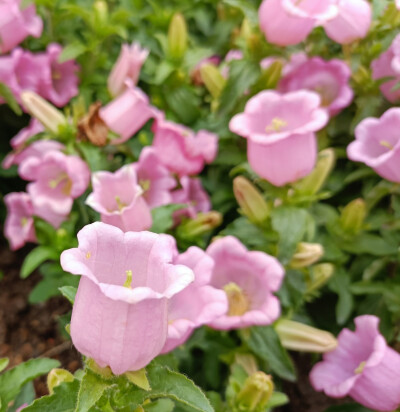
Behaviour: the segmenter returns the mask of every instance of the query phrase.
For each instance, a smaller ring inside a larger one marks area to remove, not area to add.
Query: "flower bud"
[[[233,184],[233,189],[235,197],[244,215],[245,215],[252,221],[257,222],[261,222],[265,221],[268,216],[270,212],[269,208],[266,201],[256,187],[247,179],[241,176],[239,176],[234,179]]]
[[[252,375],[256,373],[258,370],[257,362],[255,357],[251,354],[247,353],[236,353],[235,356],[235,363],[239,365],[246,371],[248,375]]]
[[[24,106],[31,115],[41,122],[44,127],[56,135],[58,133],[60,126],[67,125],[67,120],[63,114],[52,105],[40,96],[34,92],[30,91],[23,91],[20,96]]]
[[[169,53],[172,58],[178,60],[182,59],[184,55],[187,48],[188,38],[187,27],[186,22],[182,14],[178,13],[175,13],[171,20],[169,27],[168,34],[168,43]]]
[[[312,271],[312,280],[308,283],[307,292],[309,293],[317,290],[324,286],[332,276],[334,272],[335,268],[333,264],[329,263],[323,263],[313,266]]]
[[[334,167],[335,163],[335,153],[332,148],[328,148],[323,150],[319,153],[316,166],[312,172],[306,177],[296,184],[297,192],[302,194],[311,196],[317,193],[321,189]]]
[[[352,201],[347,205],[342,210],[339,222],[342,229],[347,233],[351,235],[357,235],[360,231],[367,213],[365,201],[359,198]]]
[[[260,411],[264,409],[272,395],[274,389],[274,385],[271,376],[266,374],[262,371],[258,371],[247,378],[242,389],[237,396],[236,401],[239,410],[250,412]]]
[[[98,28],[107,24],[109,15],[107,2],[103,0],[96,0],[94,3],[93,7],[94,11],[94,22],[96,27]]]
[[[200,72],[201,78],[207,89],[213,97],[213,98],[217,99],[220,95],[225,86],[226,82],[225,78],[222,75],[218,68],[214,65],[210,63],[206,63],[200,68]]]
[[[55,368],[50,371],[47,377],[47,385],[49,392],[50,396],[54,392],[54,388],[64,382],[71,382],[74,380],[74,376],[68,371],[64,369],[59,368]]]
[[[281,77],[281,76],[283,65],[282,61],[278,60],[276,60],[266,69],[263,72],[261,76],[262,81],[265,89],[274,89],[277,85]]]
[[[222,216],[219,212],[215,211],[211,211],[206,213],[199,213],[195,219],[188,220],[180,225],[177,230],[178,234],[184,238],[193,238],[204,234],[210,231],[219,226],[222,222]]]
[[[286,349],[307,352],[314,352],[321,353],[328,352],[336,348],[337,344],[337,340],[331,333],[294,321],[282,319],[277,322],[274,327],[281,341],[281,343]]]
[[[296,251],[291,260],[290,265],[293,268],[297,269],[309,266],[316,262],[323,256],[324,252],[323,246],[317,243],[312,243],[300,242],[297,246]]]

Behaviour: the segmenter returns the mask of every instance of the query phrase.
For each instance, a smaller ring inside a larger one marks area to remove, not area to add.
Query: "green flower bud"
[[[215,99],[219,98],[225,86],[226,82],[225,78],[223,77],[218,68],[214,64],[206,63],[201,66],[200,71],[201,78],[207,89],[210,93]]]
[[[96,27],[100,27],[106,25],[109,17],[108,6],[107,2],[103,0],[96,0],[94,3],[93,7],[94,11],[94,22],[96,26]]]
[[[364,200],[360,198],[354,200],[344,207],[341,214],[339,222],[340,222],[340,225],[344,232],[351,235],[357,235],[361,230],[364,221],[367,214],[367,210],[366,205]]]
[[[49,392],[50,395],[54,393],[54,388],[64,382],[71,382],[74,380],[74,376],[68,371],[64,369],[59,368],[55,368],[50,371],[47,377],[47,385]]]
[[[238,394],[235,402],[240,410],[248,412],[255,412],[264,410],[274,390],[274,385],[271,376],[264,373],[265,372],[258,371],[247,378],[243,387]]]
[[[323,246],[317,243],[312,243],[300,242],[297,246],[296,251],[292,258],[291,262],[289,264],[291,267],[297,269],[309,266],[316,262],[323,256],[324,252]]]
[[[244,215],[245,215],[252,221],[258,223],[262,222],[266,220],[270,213],[270,209],[267,204],[267,203],[261,194],[255,186],[248,180],[241,176],[239,176],[234,179],[233,184],[233,189],[235,197]]]
[[[322,187],[332,171],[334,167],[336,159],[334,150],[332,148],[328,148],[323,150],[318,154],[318,158],[316,166],[310,174],[296,184],[296,188],[297,192],[306,195],[313,195],[317,193]]]
[[[288,349],[305,352],[312,352],[323,353],[328,352],[336,348],[337,344],[337,340],[331,333],[294,321],[281,319],[274,326],[283,346]]]
[[[192,238],[203,235],[217,227],[222,223],[222,214],[216,211],[211,211],[206,213],[199,213],[195,219],[188,220],[180,225],[177,230],[177,234],[183,238]]]
[[[175,13],[171,20],[169,27],[168,34],[168,44],[169,54],[172,59],[178,60],[182,59],[186,51],[187,47],[188,39],[188,35],[186,22],[182,14],[178,13]]]
[[[312,273],[311,271],[312,278],[309,283],[307,288],[307,292],[312,292],[317,290],[324,286],[332,276],[334,272],[335,268],[333,264],[329,263],[322,263],[312,267]]]
[[[42,123],[42,125],[52,133],[57,134],[59,130],[60,126],[67,125],[67,120],[63,114],[51,104],[34,92],[30,91],[23,91],[20,96],[23,104],[30,114]]]

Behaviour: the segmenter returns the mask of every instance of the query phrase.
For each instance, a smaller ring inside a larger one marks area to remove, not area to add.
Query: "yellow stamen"
[[[132,288],[131,284],[133,279],[133,275],[131,270],[126,270],[126,280],[123,285],[125,287],[129,289],[133,289]]]
[[[145,192],[149,190],[150,189],[151,181],[149,180],[141,180],[140,179],[139,184],[143,190],[143,192]]]
[[[86,259],[90,259],[91,257],[91,252],[87,252],[86,255]]]
[[[249,299],[239,286],[236,283],[232,282],[224,286],[224,290],[226,294],[228,299],[229,307],[227,315],[230,316],[241,316],[248,311],[250,307],[250,303]]]
[[[392,145],[388,142],[384,140],[382,140],[381,142],[380,140],[380,145],[389,149],[392,150],[394,149],[393,145]]]
[[[363,371],[365,367],[366,363],[366,361],[362,361],[360,364],[354,371],[355,374],[361,374]]]
[[[285,120],[276,117],[272,119],[271,124],[266,127],[266,132],[272,132],[270,131],[279,132],[286,126],[287,126],[287,122]]]
[[[126,204],[122,202],[119,196],[115,196],[115,200],[117,204],[119,211],[123,211],[122,210],[125,206],[126,208]]]
[[[53,70],[52,73],[52,79],[55,80],[60,80],[62,77],[61,73],[59,71]]]
[[[26,217],[22,217],[20,221],[22,227],[25,227],[26,226],[28,222],[28,218]]]
[[[64,181],[65,181],[69,180],[68,175],[65,173],[60,173],[56,178],[51,180],[48,182],[48,186],[52,189],[55,189],[58,185]]]

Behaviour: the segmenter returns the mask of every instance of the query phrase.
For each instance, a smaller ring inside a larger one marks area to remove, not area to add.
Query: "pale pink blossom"
[[[184,253],[179,255],[174,261],[175,264],[181,264],[192,269],[195,276],[194,282],[182,291],[171,298],[168,311],[168,337],[162,352],[165,353],[169,352],[186,341],[189,337],[195,328],[211,322],[218,317],[226,314],[228,307],[228,302],[225,292],[209,285],[214,265],[213,259],[202,250],[197,247],[191,247]]]
[[[199,178],[192,178],[185,176],[179,179],[180,188],[173,191],[172,194],[172,203],[177,204],[187,204],[187,207],[174,212],[174,222],[179,222],[182,216],[194,219],[198,213],[202,212],[202,214],[211,210],[211,203],[207,192],[205,191]]]
[[[400,0],[395,0],[395,4],[397,9],[400,10]]]
[[[192,270],[185,266],[173,264],[173,260],[177,253],[175,241],[171,236],[146,232],[137,233],[133,232],[123,233],[120,229],[100,222],[96,222],[83,228],[78,234],[79,247],[65,251],[61,254],[61,265],[65,271],[78,275],[82,275],[73,307],[71,323],[71,336],[73,344],[84,355],[94,359],[100,367],[109,366],[115,375],[141,369],[160,353],[166,341],[168,325],[168,303],[171,298],[191,283],[194,278]]]
[[[83,194],[88,186],[90,177],[90,171],[86,163],[80,158],[76,156],[68,156],[58,151],[50,151],[39,157],[30,157],[22,162],[19,168],[19,172],[21,177],[26,180],[33,181],[33,183],[28,184],[27,189],[31,197],[35,212],[39,216],[48,221],[56,227],[61,223],[70,212],[73,204],[73,200]]]
[[[304,0],[300,1],[296,0],[263,0],[259,10],[260,28],[264,33],[268,42],[282,46],[295,45],[306,39],[316,24],[329,20],[336,16],[338,12],[336,4],[336,0]]]
[[[304,90],[282,94],[272,91],[264,91],[251,98],[247,103],[244,112],[233,117],[229,125],[230,130],[248,139],[248,161],[255,172],[275,185],[280,186],[297,180],[307,175],[314,168],[317,152],[317,148],[315,132],[323,128],[329,119],[326,111],[320,107],[320,96],[313,92]]]
[[[391,108],[382,115],[380,119],[374,118],[366,118],[356,127],[355,132],[356,141],[351,142],[347,149],[347,153],[349,158],[354,161],[359,161],[364,163],[375,170],[379,175],[388,180],[393,182],[400,183],[400,138],[399,134],[400,122],[400,108]]]
[[[335,115],[351,103],[354,94],[349,84],[351,75],[351,71],[347,63],[338,59],[334,59],[326,61],[319,57],[313,57],[300,64],[293,65],[291,70],[287,74],[283,76],[279,84],[279,90],[284,93],[304,89],[317,92],[321,98],[321,106],[326,108],[331,116]]]
[[[113,173],[104,171],[93,173],[92,180],[93,191],[87,198],[86,203],[95,210],[100,213],[102,222],[113,225],[125,231],[142,231],[150,228],[152,224],[152,219],[150,209],[143,197],[143,190],[138,183],[137,175],[132,165],[127,165]]]
[[[69,60],[62,63],[57,62],[63,50],[61,45],[54,43],[47,45],[46,53],[41,53],[36,55],[35,58],[42,69],[37,92],[43,97],[59,107],[65,106],[72,98],[78,94],[78,84],[79,80],[76,73],[80,68],[74,60]]]
[[[400,99],[400,89],[394,87],[400,82],[400,35],[397,35],[388,50],[382,53],[377,59],[373,60],[371,64],[372,74],[372,78],[375,80],[386,78],[392,78],[385,81],[379,86],[382,93],[386,98],[388,100],[393,103]]]
[[[213,328],[225,330],[242,328],[254,325],[268,325],[274,322],[280,315],[280,304],[278,298],[272,294],[280,288],[284,275],[284,269],[277,259],[263,252],[257,251],[249,251],[236,237],[229,236],[215,240],[205,252],[214,260],[214,265],[210,285],[226,292],[229,307],[227,313],[217,318],[208,324]]]
[[[42,124],[36,119],[35,118],[31,118],[30,123],[25,128],[21,129],[21,131],[10,140],[10,143],[13,148],[13,149],[17,149],[21,147],[31,138],[35,136],[40,133],[44,132],[44,128]]]
[[[122,46],[120,54],[108,78],[108,89],[113,97],[120,95],[126,88],[126,80],[130,79],[133,85],[137,84],[142,66],[150,52],[146,49],[141,48],[139,43],[134,42],[132,45],[124,44]]]
[[[22,10],[21,4],[21,0],[0,0],[0,54],[8,52],[24,40],[27,36],[40,37],[43,27],[43,23],[40,17],[36,13],[36,9],[34,5],[30,5]]]
[[[123,93],[101,109],[99,113],[101,118],[110,130],[119,135],[119,137],[111,140],[111,144],[119,144],[125,142],[140,130],[149,119],[156,116],[156,111],[149,103],[148,96],[138,88],[133,87],[132,83],[128,81],[127,84],[127,88]]]
[[[202,171],[206,163],[210,163],[215,159],[218,148],[218,138],[215,134],[205,130],[201,130],[195,133],[190,129],[184,126],[165,120],[162,116],[158,116],[153,127],[155,133],[153,143],[154,149],[164,165],[171,171],[181,176],[196,174]]]
[[[349,396],[365,407],[378,411],[392,411],[398,408],[400,404],[400,355],[388,346],[384,338],[378,330],[379,318],[371,315],[366,315],[355,318],[356,329],[354,332],[344,328],[338,336],[338,346],[334,351],[323,354],[323,361],[315,365],[310,374],[311,383],[315,390],[324,391],[326,395],[336,398]]]
[[[335,18],[325,21],[323,25],[327,35],[333,40],[341,44],[348,44],[356,40],[364,38],[367,34],[370,28],[372,20],[372,11],[370,3],[365,0],[338,0],[338,14]]]
[[[26,193],[22,192],[13,192],[4,196],[4,201],[6,205],[8,213],[5,222],[5,226],[4,233],[10,244],[10,248],[14,250],[18,249],[25,245],[26,242],[36,242],[36,237],[34,227],[33,217],[34,211],[30,196]]]
[[[168,170],[162,163],[152,147],[145,147],[141,152],[138,162],[134,163],[133,167],[136,172],[138,183],[141,187],[143,191],[143,197],[151,208],[162,206],[172,203],[172,197],[171,190],[174,189],[177,183],[175,179]]]

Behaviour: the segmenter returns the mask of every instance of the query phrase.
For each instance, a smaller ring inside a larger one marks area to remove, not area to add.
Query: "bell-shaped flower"
[[[375,170],[379,175],[388,180],[393,182],[400,183],[400,170],[399,166],[400,158],[400,137],[398,132],[400,127],[400,108],[391,108],[382,115],[380,119],[374,118],[366,118],[356,127],[355,132],[356,141],[351,142],[347,149],[347,153],[349,158],[354,161],[359,161],[364,163]]]
[[[154,149],[164,165],[171,171],[181,176],[196,174],[202,171],[206,163],[210,163],[215,159],[218,148],[218,139],[215,134],[205,130],[199,130],[196,134],[191,130],[181,125],[165,120],[162,114],[157,118],[153,127],[155,132],[153,143]]]
[[[395,87],[400,81],[400,35],[397,35],[393,41],[388,50],[382,53],[377,59],[373,60],[371,64],[372,74],[372,79],[377,80],[387,78],[389,78],[380,85],[380,90],[387,100],[393,103],[400,99],[400,89],[396,89]]]
[[[152,147],[145,147],[141,152],[138,162],[137,162],[132,165],[137,175],[138,184],[140,185],[143,191],[143,197],[146,201],[148,205],[152,208],[172,203],[172,197],[171,190],[175,188],[176,184],[176,181],[169,171],[162,163]]]
[[[78,84],[79,80],[76,73],[79,69],[78,64],[73,60],[68,60],[61,63],[57,62],[63,50],[61,45],[54,43],[47,45],[46,53],[41,53],[36,56],[36,61],[39,62],[42,72],[39,80],[38,93],[43,97],[59,107],[65,106],[72,98],[78,94]]]
[[[317,153],[317,148],[315,132],[325,126],[329,118],[327,112],[320,107],[320,96],[314,92],[308,91],[298,91],[285,94],[280,94],[274,91],[264,91],[251,98],[247,103],[244,112],[233,117],[229,125],[231,131],[248,139],[248,160],[255,172],[276,186],[281,186],[290,182],[294,182],[310,173],[315,164]]]
[[[257,251],[249,251],[236,237],[229,236],[215,240],[205,252],[214,260],[214,265],[210,285],[223,291],[227,294],[229,308],[226,314],[209,323],[212,328],[225,330],[242,328],[254,325],[268,325],[274,322],[280,315],[280,304],[278,298],[272,294],[279,289],[284,276],[284,269],[277,259],[263,252]]]
[[[29,125],[24,128],[16,135],[10,140],[10,143],[13,148],[13,149],[17,149],[21,147],[31,138],[35,136],[40,133],[44,132],[44,128],[42,124],[36,119],[35,118],[31,118]]]
[[[149,104],[149,100],[146,94],[142,92],[139,88],[134,87],[130,81],[127,81],[127,88],[122,94],[109,103],[104,107],[100,109],[99,114],[101,118],[106,124],[111,131],[120,136],[111,140],[111,144],[119,144],[125,142],[141,129],[148,120],[156,115],[155,109]]]
[[[189,337],[195,328],[211,322],[218,317],[226,314],[228,307],[228,302],[225,292],[209,285],[214,265],[213,259],[202,250],[194,246],[188,249],[185,253],[179,255],[174,261],[175,264],[181,264],[192,269],[195,276],[194,282],[182,291],[171,298],[168,311],[168,336],[164,347],[162,353],[169,352],[186,341]]]
[[[86,203],[95,210],[100,213],[102,222],[115,226],[125,231],[139,231],[149,229],[152,224],[152,219],[150,209],[143,197],[143,190],[138,183],[137,175],[132,165],[127,165],[113,173],[104,171],[93,173],[92,180],[93,191],[87,198]]]
[[[30,157],[22,162],[19,168],[19,172],[21,177],[26,180],[33,181],[33,183],[28,184],[27,189],[32,199],[36,214],[47,220],[46,214],[51,215],[59,216],[61,221],[70,213],[73,204],[73,200],[83,194],[88,186],[90,178],[90,171],[86,163],[80,158],[76,156],[69,156],[57,151],[50,151],[45,153],[42,157]],[[55,221],[53,226],[58,226]],[[41,211],[37,214],[37,209]]]
[[[336,16],[338,12],[336,4],[336,0],[327,0],[323,1],[317,0],[263,0],[259,10],[260,28],[264,33],[268,42],[282,46],[295,45],[306,39],[308,35],[313,29],[316,24],[330,19]]]
[[[325,22],[323,25],[327,35],[336,42],[342,44],[348,44],[356,40],[364,38],[367,34],[370,28],[372,20],[372,11],[370,3],[365,0],[338,0],[338,15],[334,18]]]
[[[354,332],[344,328],[338,336],[338,346],[334,351],[323,354],[323,361],[316,364],[310,374],[311,383],[315,390],[324,391],[326,395],[336,398],[349,396],[365,407],[378,411],[394,411],[400,406],[400,354],[388,346],[384,338],[378,330],[379,318],[369,315],[365,315],[355,318],[356,329]]]
[[[100,222],[96,222],[83,228],[78,234],[79,247],[62,252],[61,265],[65,271],[78,275],[82,275],[73,307],[71,322],[71,336],[73,344],[83,354],[94,359],[100,367],[109,366],[115,375],[141,369],[160,353],[166,341],[168,325],[168,300],[189,285],[195,279],[192,270],[185,266],[173,264],[173,260],[177,253],[175,241],[171,236],[146,232],[130,232],[124,233],[118,228]]]
[[[40,17],[36,13],[36,9],[34,5],[30,5],[27,7],[22,9],[21,0],[2,0],[0,3],[0,54],[5,53],[11,50],[24,40],[27,36],[40,37],[43,27],[43,23]]]
[[[13,192],[4,196],[4,201],[6,205],[8,213],[5,222],[4,233],[10,244],[10,248],[14,250],[18,249],[25,245],[26,242],[36,242],[36,234],[35,236],[33,217],[34,211],[30,196],[26,193],[22,192]]]
[[[108,89],[111,95],[115,97],[121,94],[126,88],[126,80],[129,79],[132,81],[133,85],[137,84],[142,66],[150,52],[146,49],[142,49],[139,43],[134,42],[132,45],[124,44],[122,46],[120,54],[108,78]]]
[[[317,92],[321,98],[321,106],[326,108],[331,116],[335,115],[350,104],[353,98],[353,92],[349,84],[351,73],[349,66],[344,62],[338,59],[333,59],[329,61],[325,61],[319,57],[313,57],[301,64],[297,65],[285,75],[284,75],[279,84],[279,90],[285,93],[293,91],[305,89]]]

